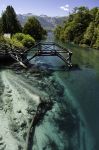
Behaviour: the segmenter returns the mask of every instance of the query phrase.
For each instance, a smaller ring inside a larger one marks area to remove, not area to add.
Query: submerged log
[[[28,130],[26,142],[26,150],[32,150],[33,143],[33,139],[35,131],[36,124],[37,126],[38,124],[43,118],[47,111],[52,109],[52,107],[53,103],[50,101],[48,102],[41,102],[38,106],[37,111],[31,122],[30,126]]]

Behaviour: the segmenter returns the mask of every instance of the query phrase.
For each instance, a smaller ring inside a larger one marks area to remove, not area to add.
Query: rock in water
[[[0,150],[5,150],[6,146],[5,141],[4,143],[3,138],[0,134]]]

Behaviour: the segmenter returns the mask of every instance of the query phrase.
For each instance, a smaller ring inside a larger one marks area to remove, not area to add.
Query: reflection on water
[[[85,119],[91,131],[91,132],[95,139],[96,145],[95,149],[98,150],[99,148],[99,142],[98,144],[99,138],[99,129],[98,131],[99,123],[98,115],[99,113],[99,51],[95,50],[82,48],[68,44],[66,44],[66,47],[71,48],[73,52],[72,62],[75,64],[79,64],[79,66],[81,69],[82,70],[78,70],[69,72],[56,72],[57,76],[61,79],[61,81],[64,85],[64,86],[70,90],[77,103],[79,104],[80,108],[83,113]]]
[[[81,111],[85,121],[88,127],[91,132],[91,134],[95,140],[95,150],[98,150],[99,148],[99,142],[98,144],[99,138],[99,129],[98,131],[99,123],[98,117],[99,111],[99,51],[91,49],[83,48],[81,48],[76,45],[66,44],[64,44],[62,45],[71,50],[72,50],[73,54],[72,59],[73,64],[77,64],[78,65],[80,69],[73,70],[69,71],[55,70],[54,75],[59,82],[64,85],[65,89],[65,94],[70,101],[71,101],[78,106],[79,111]],[[38,62],[42,62],[50,66],[55,66],[52,68],[60,68],[60,66],[65,65],[59,58],[55,57],[41,57],[34,59]],[[48,41],[52,41],[51,36],[50,34]],[[88,148],[88,150],[90,150],[90,148],[91,143]]]
[[[83,113],[85,119],[87,123],[89,128],[90,128],[91,132],[95,139],[96,145],[96,150],[99,149],[99,143],[98,145],[99,138],[99,134],[98,130],[99,124],[98,116],[99,112],[99,61],[99,51],[86,49],[71,45],[65,45],[73,51],[73,55],[72,60],[73,64],[78,64],[80,68],[80,70],[77,70],[69,72],[61,71],[57,71],[55,72],[56,76],[60,78],[61,81],[68,90],[69,88],[69,90],[80,107],[80,108]],[[50,64],[60,66],[61,63],[63,66],[63,62],[57,58],[53,58],[53,57],[51,58],[42,58],[43,62],[44,60]]]

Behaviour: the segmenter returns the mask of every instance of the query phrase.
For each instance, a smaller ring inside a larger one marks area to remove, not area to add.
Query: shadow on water
[[[69,67],[65,65],[60,65],[60,66],[47,63],[41,63],[40,65],[40,62],[37,66],[37,68],[39,68],[45,70],[54,71],[52,72],[57,71],[65,71],[63,72],[70,71],[76,71],[81,70],[81,69],[78,64],[73,64],[72,67]]]

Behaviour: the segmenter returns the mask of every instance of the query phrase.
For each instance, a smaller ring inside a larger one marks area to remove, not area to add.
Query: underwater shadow
[[[80,66],[78,64],[74,64],[70,67],[69,67],[65,65],[61,65],[61,66],[58,65],[54,66],[56,65],[47,64],[43,63],[45,64],[40,64],[35,66],[40,69],[45,70],[54,71],[52,72],[57,71],[76,71],[81,70]]]

